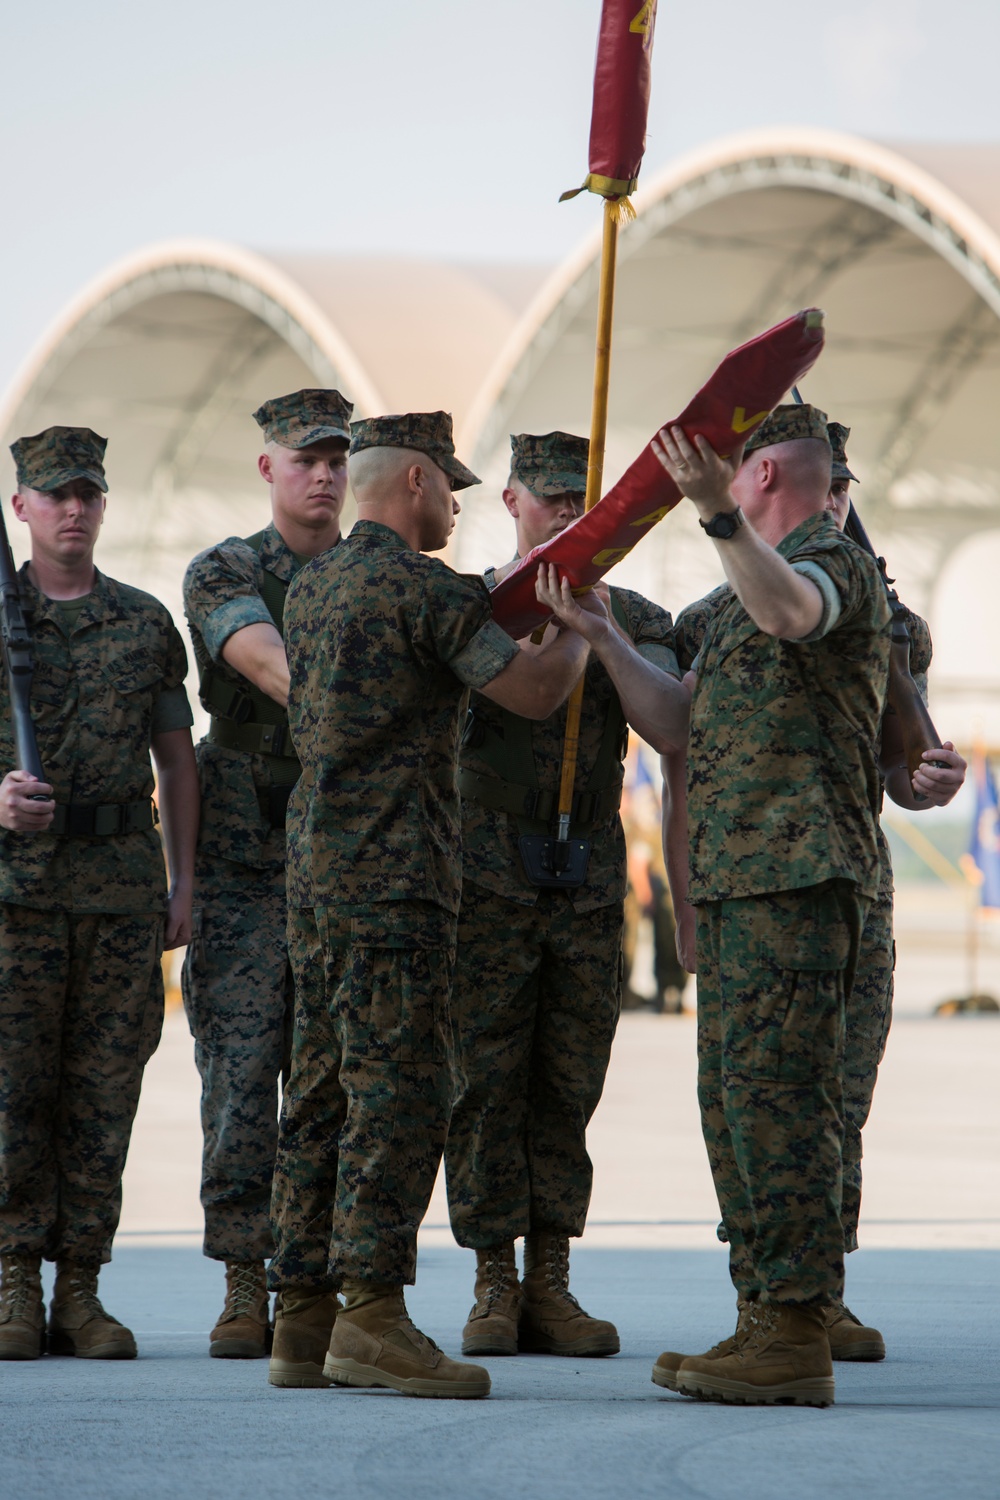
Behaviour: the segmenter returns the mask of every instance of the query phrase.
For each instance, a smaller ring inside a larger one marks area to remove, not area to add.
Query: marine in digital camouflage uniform
[[[197,555],[184,576],[184,601],[199,673],[201,702],[212,718],[209,733],[197,748],[203,805],[196,866],[195,930],[181,981],[202,1087],[203,1162],[201,1196],[205,1214],[205,1254],[226,1263],[228,1298],[209,1339],[214,1357],[264,1357],[266,1350],[269,1306],[263,1265],[273,1249],[269,1212],[277,1133],[278,1083],[289,1059],[294,989],[286,939],[284,822],[288,798],[299,773],[285,711],[287,672],[281,633],[286,590],[303,562],[337,544],[345,494],[352,405],[336,390],[306,389],[267,401],[254,414],[267,446],[258,463],[270,489],[272,520],[262,531],[246,538],[231,537]]]
[[[45,781],[37,782],[15,766],[7,679],[0,678],[0,941],[0,1262],[0,1359],[32,1359],[44,1351],[46,1334],[39,1273],[40,1258],[55,1260],[58,1273],[47,1333],[50,1351],[92,1358],[135,1358],[133,1334],[105,1312],[96,1294],[99,1267],[108,1260],[121,1209],[121,1180],[145,1064],[157,1045],[163,1017],[162,950],[189,940],[197,794],[183,644],[166,609],[152,596],[103,575],[92,564],[105,504],[104,440],[86,428],[53,427],[12,444],[19,486],[12,507],[31,532],[31,560],[17,574],[35,660],[30,705]],[[159,774],[159,800],[171,869],[169,898],[152,794],[151,748]]]
[[[739,470],[694,449],[677,428],[663,440],[665,465],[694,501],[733,583],[700,609],[705,625],[698,650],[688,751],[687,818],[690,842],[689,900],[698,908],[699,1097],[703,1127],[742,1313],[736,1334],[702,1357],[662,1355],[653,1380],[684,1393],[738,1401],[829,1405],[834,1391],[825,1313],[843,1292],[842,1167],[844,1018],[867,912],[879,889],[877,736],[886,697],[889,609],[876,567],[868,556],[844,539],[825,510],[832,454],[824,414],[808,406],[779,407],[752,437]],[[684,667],[688,624],[684,612],[678,622],[679,659]]]
[[[268,1278],[280,1295],[269,1379],[279,1385],[381,1385],[423,1396],[482,1396],[490,1389],[486,1371],[448,1359],[409,1323],[402,1288],[415,1279],[416,1232],[429,1200],[444,1143],[452,1086],[449,1002],[463,861],[455,757],[470,686],[514,704],[536,700],[541,684],[552,683],[548,713],[565,695],[583,663],[578,641],[563,637],[538,661],[530,659],[493,623],[486,585],[422,554],[444,546],[459,508],[452,492],[479,481],[455,458],[450,417],[440,412],[377,418],[353,424],[350,472],[361,518],[343,545],[302,569],[288,595],[285,626],[291,676],[288,717],[303,772],[290,801],[288,822],[289,934],[297,991],[291,1069],[282,1104],[273,1206],[277,1245]]]
[[[607,667],[595,654],[587,667],[570,838],[591,843],[585,879],[571,889],[541,888],[522,860],[520,838],[542,838],[554,832],[567,710],[533,724],[474,692],[461,752],[463,882],[452,1012],[456,1033],[459,1080],[445,1155],[451,1223],[457,1242],[477,1251],[476,1300],[463,1334],[464,1354],[544,1352],[573,1356],[614,1354],[620,1346],[614,1325],[587,1316],[568,1290],[569,1239],[583,1234],[593,1181],[585,1130],[601,1096],[620,1008],[623,911],[626,888],[626,849],[619,809],[629,720]],[[484,575],[491,589],[518,559],[582,515],[589,448],[588,439],[559,432],[512,435],[511,472],[503,498],[515,522],[518,550],[513,563]],[[679,686],[670,614],[631,590],[612,588],[609,603],[622,640],[646,662],[664,692]],[[515,1239],[525,1236],[525,1277],[522,1289],[515,1264]]]

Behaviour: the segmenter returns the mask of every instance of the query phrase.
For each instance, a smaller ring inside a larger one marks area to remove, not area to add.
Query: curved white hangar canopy
[[[38,345],[6,395],[0,414],[0,482],[8,495],[14,478],[7,447],[14,437],[55,423],[89,425],[109,438],[107,466],[111,495],[99,560],[107,570],[143,584],[181,616],[179,581],[194,552],[227,534],[254,532],[267,519],[266,490],[255,469],[261,435],[250,415],[264,399],[307,385],[336,386],[355,402],[358,415],[446,406],[461,420],[493,359],[546,272],[532,267],[457,267],[428,262],[310,256],[264,257],[231,246],[205,241],[176,241],[152,247],[119,263],[82,292]],[[12,545],[23,556],[21,527],[10,525]]]
[[[852,428],[850,460],[861,480],[856,499],[875,539],[888,554],[903,597],[931,617],[937,636],[936,708],[949,731],[969,739],[979,726],[1000,744],[1000,667],[969,654],[970,641],[999,638],[996,590],[957,627],[947,600],[950,559],[958,569],[973,536],[1000,526],[1000,152],[1000,146],[905,148],[906,154],[829,132],[784,129],[741,135],[694,153],[665,171],[636,197],[637,219],[620,238],[606,479],[614,480],[660,423],[677,412],[727,349],[801,307],[818,304],[827,312],[828,346],[805,384],[804,395]],[[599,240],[598,227],[579,255],[552,275],[504,349],[478,397],[466,431],[471,462],[494,493],[506,474],[509,432],[556,428],[589,431]],[[676,608],[717,581],[712,554],[684,509],[669,516],[614,575]],[[509,530],[470,496],[452,550],[457,566],[473,568],[510,550]]]

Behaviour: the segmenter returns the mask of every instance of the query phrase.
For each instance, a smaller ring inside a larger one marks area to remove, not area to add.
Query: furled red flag
[[[682,498],[680,492],[649,444],[600,502],[549,541],[532,550],[490,594],[494,620],[515,639],[527,635],[550,616],[534,595],[538,563],[555,563],[578,592],[598,581]],[[824,345],[823,314],[816,308],[794,315],[729,353],[677,419],[689,438],[703,434],[719,454],[727,456],[755,430],[784,395],[816,361]]]
[[[603,0],[595,73],[589,154],[589,173],[581,187],[563,194],[560,202],[586,189],[609,199],[625,198],[635,190],[645,145],[650,89],[651,57],[657,0]]]

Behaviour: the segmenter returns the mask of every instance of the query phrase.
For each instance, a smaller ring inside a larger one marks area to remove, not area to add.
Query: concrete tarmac
[[[714,1206],[693,1100],[694,1027],[690,1020],[627,1015],[621,1025],[610,1081],[590,1134],[597,1175],[591,1227],[573,1257],[573,1285],[585,1307],[618,1323],[623,1354],[600,1362],[533,1356],[490,1360],[493,1396],[480,1402],[419,1401],[380,1391],[279,1391],[266,1385],[266,1363],[209,1360],[206,1337],[221,1305],[222,1270],[199,1253],[197,1085],[182,1017],[173,1016],[148,1074],[127,1177],[124,1227],[100,1285],[108,1307],[136,1331],[141,1358],[121,1365],[48,1357],[34,1363],[0,1365],[0,1496],[128,1500],[324,1500],[328,1497],[490,1500],[654,1496],[659,1500],[824,1500],[835,1497],[980,1500],[996,1495],[1000,1460],[1000,1321],[995,1293],[1000,1265],[1000,1134],[996,1088],[1000,1022],[988,1019],[900,1022],[894,1029],[868,1137],[865,1246],[849,1259],[848,1299],[885,1334],[889,1357],[880,1365],[837,1365],[837,1404],[826,1410],[722,1407],[664,1393],[650,1383],[651,1364],[664,1347],[701,1351],[733,1328],[734,1307],[724,1251],[713,1238]],[[440,1185],[422,1234],[418,1282],[407,1298],[416,1323],[454,1355],[472,1296],[473,1257],[451,1243]]]

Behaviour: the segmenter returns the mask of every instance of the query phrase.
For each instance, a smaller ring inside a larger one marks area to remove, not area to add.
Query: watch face
[[[702,523],[707,534],[720,539],[730,539],[740,527],[742,518],[739,509],[733,512],[719,512],[707,523]]]

